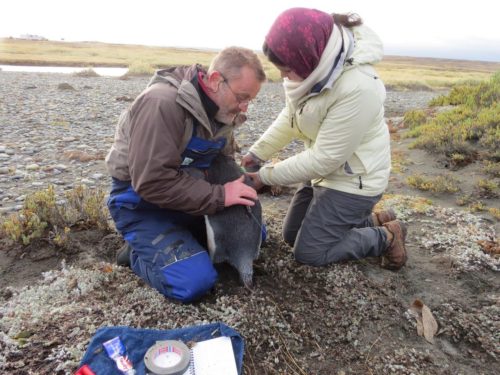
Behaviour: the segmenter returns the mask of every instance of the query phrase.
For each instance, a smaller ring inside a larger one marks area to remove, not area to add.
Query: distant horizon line
[[[413,51],[408,51],[407,48],[402,51],[395,50],[395,48],[388,45],[390,47],[385,47],[386,53],[383,57],[416,58],[440,60],[462,61],[460,60],[475,62],[500,64],[500,56],[463,57],[464,51],[459,52],[451,50],[448,54],[443,54],[442,50],[434,53],[424,49],[417,49]],[[33,39],[9,36],[7,37],[0,37],[0,39],[10,39],[36,41],[43,41],[67,43],[96,43],[114,45],[112,44],[120,45],[143,46],[147,47],[170,48],[216,52],[220,51],[226,47],[211,47],[189,46],[146,44],[137,43],[115,42],[107,42],[87,40],[66,40],[62,38],[60,40],[50,39],[34,34],[24,34],[21,36],[31,36],[40,38],[42,39]],[[261,49],[248,48],[256,52],[262,53]]]

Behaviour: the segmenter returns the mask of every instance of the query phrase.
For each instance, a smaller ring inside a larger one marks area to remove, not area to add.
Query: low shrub
[[[495,181],[491,180],[483,179],[481,179],[476,183],[475,188],[479,196],[483,198],[495,198],[499,196],[499,192],[500,190],[498,185]]]
[[[433,91],[433,87],[430,85],[425,83],[414,81],[395,81],[391,83],[388,83],[385,85],[387,90],[394,91]]]
[[[151,76],[156,71],[156,67],[150,63],[142,60],[137,60],[128,66],[128,70],[126,74],[124,75],[129,76]]]
[[[74,76],[81,77],[91,78],[92,77],[99,77],[99,74],[92,69],[93,68],[89,68],[87,69],[86,69],[73,73]]]
[[[485,161],[485,162],[482,169],[484,173],[496,178],[500,177],[500,162]]]
[[[99,189],[92,189],[82,186],[78,186],[66,193],[64,200],[58,201],[53,185],[48,188],[34,193],[27,196],[20,211],[12,214],[0,222],[0,235],[13,241],[27,245],[36,238],[45,238],[58,246],[63,246],[67,241],[68,235],[72,228],[84,228],[95,227],[105,230],[110,230],[108,219],[108,212],[104,203],[105,193]]]
[[[410,129],[414,129],[414,128],[423,124],[426,123],[427,119],[427,115],[424,110],[413,110],[406,112],[404,115],[403,122],[405,127]]]
[[[421,175],[408,176],[407,181],[408,185],[423,191],[429,191],[435,193],[455,193],[460,191],[459,185],[459,181],[451,175],[441,175],[434,178],[427,178]]]
[[[500,209],[498,208],[489,208],[488,212],[494,217],[498,220],[500,220]]]
[[[410,162],[406,154],[399,150],[391,149],[391,171],[394,173],[402,173],[407,170],[407,167]]]
[[[462,195],[458,197],[455,201],[455,203],[459,206],[465,206],[469,204],[473,201],[473,196],[470,194],[465,194],[467,195]]]
[[[432,117],[425,120],[423,111],[411,111],[405,114],[405,119],[408,123],[410,129],[405,136],[417,138],[409,147],[423,149],[433,153],[444,155],[452,167],[460,167],[468,164],[478,159],[496,162],[500,160],[500,71],[492,76],[488,82],[471,82],[454,87],[448,95],[435,98],[430,104],[434,106],[441,105],[450,105],[455,106],[450,110],[441,112]]]
[[[482,212],[486,210],[486,206],[482,201],[478,200],[477,201],[473,201],[473,202],[469,204],[468,208],[470,212]]]

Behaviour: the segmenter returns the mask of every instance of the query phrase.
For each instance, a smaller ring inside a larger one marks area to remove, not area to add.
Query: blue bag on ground
[[[238,332],[222,323],[215,323],[206,325],[192,326],[183,328],[167,330],[142,329],[127,327],[105,327],[98,329],[93,337],[79,366],[88,365],[96,375],[102,374],[111,375],[120,373],[116,366],[115,362],[107,354],[103,347],[103,343],[118,336],[124,345],[128,357],[132,363],[137,375],[146,375],[146,370],[144,360],[144,356],[149,348],[158,341],[165,340],[180,340],[186,343],[190,341],[202,341],[221,336],[228,336],[231,338],[238,374],[242,374],[242,369],[244,349],[244,343],[243,339]]]

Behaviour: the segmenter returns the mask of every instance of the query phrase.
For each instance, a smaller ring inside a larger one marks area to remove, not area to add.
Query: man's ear
[[[217,92],[221,83],[223,82],[223,78],[219,71],[214,71],[212,72],[207,74],[207,83],[210,88],[213,92]]]

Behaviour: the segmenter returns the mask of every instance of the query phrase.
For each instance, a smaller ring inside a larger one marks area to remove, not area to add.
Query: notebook
[[[229,336],[222,336],[216,338],[198,342],[191,348],[191,359],[190,366],[186,372],[182,375],[238,375],[231,339]]]

